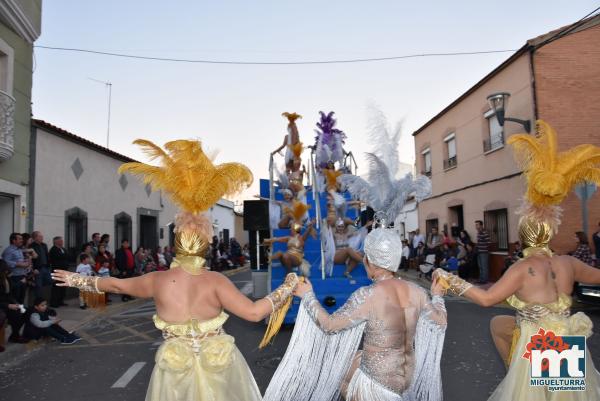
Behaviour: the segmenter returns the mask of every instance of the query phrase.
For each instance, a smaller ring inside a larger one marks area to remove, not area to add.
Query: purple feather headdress
[[[320,121],[315,125],[317,125],[315,141],[317,164],[319,167],[323,168],[327,166],[328,162],[342,162],[344,153],[343,148],[343,144],[345,143],[346,135],[344,132],[336,128],[337,120],[333,117],[334,113],[333,111],[326,114],[322,111],[320,111]]]

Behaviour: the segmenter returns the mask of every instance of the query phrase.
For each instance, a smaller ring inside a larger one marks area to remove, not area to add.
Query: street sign
[[[579,185],[575,188],[575,192],[578,198],[584,201],[586,201],[590,199],[596,191],[597,189],[596,185],[593,183],[587,183],[587,182]]]

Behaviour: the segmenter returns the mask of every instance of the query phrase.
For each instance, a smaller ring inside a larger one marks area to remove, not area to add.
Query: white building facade
[[[412,198],[407,199],[406,203],[401,212],[397,217],[394,223],[395,230],[396,230],[402,239],[408,239],[408,234],[418,228],[419,221],[418,216],[418,209],[416,200],[412,196]],[[415,174],[414,171],[414,166],[407,163],[400,162],[399,165],[399,172],[397,173],[397,177],[403,176],[409,173]]]
[[[173,223],[177,208],[168,197],[159,192],[154,192],[138,178],[128,174],[119,175],[117,171],[120,165],[134,160],[75,135],[41,120],[32,120],[32,147],[31,168],[34,173],[30,211],[30,230],[40,230],[49,244],[54,236],[64,236],[66,248],[72,256],[77,254],[85,242],[90,242],[92,233],[109,234],[111,251],[119,247],[123,239],[128,239],[133,249],[139,246],[150,248],[174,244]],[[221,200],[210,209],[216,234],[223,239],[234,235],[235,221],[232,201]]]

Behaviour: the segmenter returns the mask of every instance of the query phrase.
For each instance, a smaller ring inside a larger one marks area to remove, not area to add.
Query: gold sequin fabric
[[[277,311],[288,299],[291,295],[299,281],[298,277],[295,273],[291,273],[286,276],[284,283],[275,290],[266,296],[272,303],[274,311]]]
[[[95,293],[101,293],[97,289],[96,281],[100,278],[99,277],[89,276],[85,276],[78,274],[73,274],[68,276],[67,283],[70,287],[74,287],[86,292]]]
[[[516,309],[517,318],[517,322],[526,321],[533,322],[537,322],[549,315],[558,315],[564,317],[568,317],[570,314],[570,308],[572,304],[572,298],[565,294],[561,293],[556,301],[544,304],[536,303],[528,303],[519,299],[516,295],[512,295],[507,299],[507,303]]]
[[[164,339],[180,338],[191,341],[200,339],[224,333],[222,327],[228,318],[228,313],[222,312],[216,317],[206,321],[199,321],[195,319],[190,319],[186,322],[182,323],[170,323],[163,320],[157,315],[153,315],[153,320],[157,328],[162,331]]]

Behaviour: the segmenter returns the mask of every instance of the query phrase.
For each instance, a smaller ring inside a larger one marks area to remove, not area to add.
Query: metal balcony
[[[457,165],[457,157],[455,156],[452,157],[444,160],[443,163],[444,170],[450,169],[456,167]]]
[[[0,162],[10,159],[14,153],[15,111],[15,106],[16,102],[14,98],[5,92],[0,90]]]
[[[484,153],[486,153],[502,147],[504,146],[504,135],[503,134],[496,136],[493,138],[487,139],[483,141],[483,145]]]
[[[428,170],[421,171],[421,175],[428,176],[426,177],[431,177],[432,173],[431,174],[431,170],[432,169]]]

